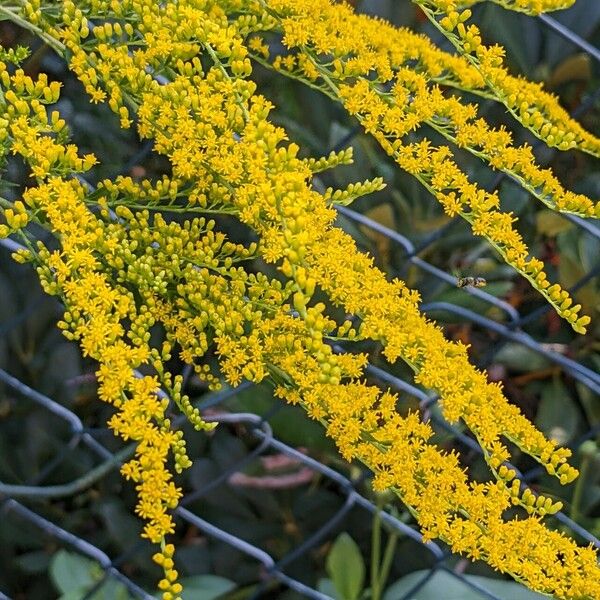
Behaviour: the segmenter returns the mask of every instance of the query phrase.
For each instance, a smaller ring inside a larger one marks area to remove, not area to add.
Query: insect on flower
[[[485,278],[479,277],[463,277],[458,279],[457,283],[457,287],[461,288],[466,287],[484,287],[488,284]]]

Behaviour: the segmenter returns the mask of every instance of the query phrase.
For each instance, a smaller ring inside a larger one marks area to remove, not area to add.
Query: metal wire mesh
[[[438,572],[442,571],[460,580],[483,599],[504,600],[448,565],[452,555],[444,548],[433,542],[425,544],[415,528],[379,508],[358,492],[358,481],[352,481],[338,472],[275,438],[269,420],[273,414],[223,413],[208,418],[223,424],[244,426],[257,444],[252,452],[196,491],[184,497],[175,512],[178,518],[192,525],[205,534],[254,559],[261,567],[262,581],[252,598],[260,598],[274,580],[307,598],[325,599],[330,597],[286,574],[286,568],[337,530],[351,510],[358,509],[369,515],[378,514],[388,528],[424,547],[431,558],[431,568],[403,597],[409,600]],[[198,516],[187,507],[270,450],[292,458],[328,481],[345,499],[339,510],[293,550],[276,561],[268,552]],[[109,578],[121,582],[134,597],[146,599],[155,598],[119,569],[131,555],[139,551],[139,544],[134,544],[128,552],[112,558],[99,548],[64,529],[23,503],[74,496],[99,481],[133,455],[134,446],[130,445],[115,453],[110,451],[101,441],[104,432],[86,429],[75,413],[0,369],[1,382],[68,426],[70,434],[65,444],[28,485],[11,485],[0,482],[0,519],[17,523],[26,522],[39,529],[39,533],[96,561],[104,571],[104,576],[85,597],[91,597]],[[522,327],[541,318],[551,307],[545,306],[523,315],[508,303],[480,289],[464,290],[501,311],[504,316],[503,322],[496,321],[463,307],[446,302],[433,302],[422,306],[423,312],[442,311],[459,316],[494,334],[497,339],[478,366],[487,367],[507,342],[521,345],[542,356],[594,393],[600,395],[600,375],[582,364],[540,343],[523,331]],[[457,279],[418,256],[450,231],[456,220],[437,230],[417,247],[406,237],[349,208],[338,207],[341,215],[384,236],[404,250],[404,259],[434,278],[453,285]],[[470,438],[444,421],[432,408],[438,398],[374,365],[368,365],[367,372],[393,389],[407,393],[417,399],[425,415],[441,428],[447,430],[470,451],[480,452],[479,446]],[[63,485],[44,485],[44,481],[73,453],[87,451],[95,456],[98,464],[83,476]],[[540,22],[600,63],[600,51],[552,17],[540,16]],[[205,396],[198,405],[202,409],[217,407],[226,400],[253,387],[247,381],[237,388]],[[561,512],[555,517],[584,540],[600,549],[600,540]],[[599,223],[568,215],[562,215],[590,236],[600,240]],[[577,118],[592,107],[600,95],[599,90],[586,98],[573,113]],[[570,290],[576,290],[598,276],[600,267],[600,261]],[[23,312],[9,323],[0,324],[0,335],[6,335],[27,315]],[[523,481],[531,482],[541,473],[538,468],[519,474]],[[354,129],[337,145],[336,149],[349,145],[360,130]],[[19,246],[9,240],[2,240],[3,252],[15,250]],[[599,434],[600,427],[587,432],[574,446]],[[146,144],[131,164],[147,155],[152,145]],[[499,174],[491,187],[496,190],[506,177]],[[9,598],[0,590],[0,600]]]

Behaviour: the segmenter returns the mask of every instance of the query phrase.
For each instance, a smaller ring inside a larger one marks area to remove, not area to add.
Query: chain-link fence
[[[259,598],[269,590],[275,581],[307,598],[324,599],[329,597],[285,573],[289,566],[341,529],[345,519],[351,510],[360,510],[371,520],[377,514],[388,529],[422,546],[429,555],[431,567],[403,597],[409,600],[441,570],[457,579],[483,599],[495,599],[499,597],[449,564],[452,555],[446,548],[433,542],[425,544],[415,527],[380,509],[358,492],[362,479],[352,480],[295,448],[275,439],[269,421],[278,409],[278,404],[267,414],[219,413],[219,405],[236,395],[253,389],[247,381],[237,388],[204,396],[198,407],[209,414],[208,419],[243,429],[256,442],[253,450],[209,482],[184,497],[175,511],[178,520],[187,522],[201,532],[254,559],[260,567],[261,583],[249,597]],[[116,452],[110,451],[105,443],[107,430],[86,428],[77,414],[0,369],[0,381],[14,393],[31,401],[48,414],[48,424],[61,423],[70,430],[64,446],[55,450],[54,455],[27,485],[12,485],[0,482],[0,523],[10,523],[14,526],[24,523],[39,529],[39,534],[98,562],[105,574],[84,597],[92,597],[110,578],[121,582],[135,598],[155,598],[144,590],[134,579],[123,572],[122,567],[144,544],[133,542],[129,551],[113,557],[39,513],[40,502],[72,497],[96,484],[133,455],[134,447],[129,445]],[[265,550],[198,516],[188,507],[266,454],[273,453],[287,456],[307,471],[316,474],[345,499],[339,509],[291,551],[277,560]],[[443,311],[467,320],[491,334],[490,341],[477,366],[488,367],[507,343],[521,345],[545,358],[595,395],[600,396],[600,374],[546,344],[539,343],[524,331],[523,327],[541,319],[550,308],[547,304],[524,315],[506,301],[496,298],[482,289],[466,288],[465,292],[498,309],[505,317],[494,320],[467,308],[447,302],[434,302],[422,305],[423,312]],[[456,278],[418,256],[450,232],[459,219],[454,219],[430,235],[417,247],[406,237],[349,208],[339,206],[340,215],[385,237],[402,249],[405,261],[440,281],[455,285]],[[417,399],[424,417],[450,433],[468,451],[481,452],[475,441],[444,421],[433,408],[438,398],[374,365],[367,368],[369,375],[396,391],[401,391]],[[45,481],[74,453],[82,452],[94,457],[96,465],[82,477],[61,485],[45,485]],[[540,16],[540,21],[551,30],[600,63],[600,51],[551,16]],[[555,517],[584,541],[600,549],[600,540],[560,511]],[[600,228],[597,221],[585,221],[575,216],[561,215],[583,230],[584,234],[600,240]],[[600,99],[600,90],[583,99],[572,115],[579,118]],[[600,274],[600,256],[597,263],[570,290],[578,290]],[[0,324],[0,332],[4,337],[21,321],[28,317],[25,311],[8,323]],[[519,475],[523,482],[532,483],[541,475],[541,469],[533,468]],[[19,247],[12,240],[2,240],[2,260],[8,260],[8,253]],[[600,433],[600,427],[590,430],[574,444],[574,448]],[[152,146],[146,144],[129,165],[136,164],[148,154]],[[340,142],[335,149],[350,144],[359,131],[355,129]],[[491,188],[497,190],[506,177],[499,174]],[[9,598],[0,590],[0,599]]]

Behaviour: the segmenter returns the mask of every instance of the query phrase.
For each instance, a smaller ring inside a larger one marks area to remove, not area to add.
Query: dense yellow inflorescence
[[[461,10],[461,5],[453,1],[446,2],[438,0],[414,0],[423,10],[428,17],[453,44],[470,64],[474,66],[485,81],[485,85],[525,127],[548,145],[562,150],[576,148],[597,157],[600,156],[600,140],[588,132],[569,116],[553,95],[545,91],[541,84],[529,81],[522,77],[512,77],[504,65],[504,49],[498,45],[490,46],[483,45],[480,31],[476,25],[466,24],[471,16],[471,10]],[[533,14],[552,8],[562,8],[562,6],[532,8],[533,4],[523,3],[522,9]]]
[[[564,9],[571,7],[575,2],[575,0],[488,0],[494,3],[508,9],[517,11],[532,15],[538,15],[545,12]],[[465,7],[475,5],[483,0],[465,0],[457,2],[454,0],[436,0],[436,3],[440,8],[450,10],[458,7]]]
[[[530,257],[528,248],[513,225],[515,218],[500,211],[498,194],[486,192],[470,181],[454,161],[449,146],[436,146],[426,139],[419,142],[404,141],[422,125],[428,125],[459,147],[470,151],[496,169],[504,171],[551,209],[587,217],[600,216],[600,203],[593,203],[588,197],[565,190],[550,170],[537,167],[531,146],[512,146],[512,135],[503,128],[493,129],[481,118],[477,118],[477,107],[445,94],[439,83],[469,89],[478,84],[476,75],[467,63],[461,64],[412,34],[383,25],[376,19],[354,14],[349,6],[340,6],[328,0],[274,0],[263,3],[264,10],[277,22],[269,31],[279,30],[285,45],[295,53],[275,57],[268,63],[268,47],[258,38],[250,45],[263,64],[271,64],[280,71],[313,84],[346,107],[401,167],[421,181],[436,197],[450,216],[460,215],[470,223],[475,234],[486,237],[505,260],[531,282],[578,332],[584,333],[590,318],[578,315],[580,308],[559,285],[549,283],[540,260]],[[574,133],[556,132],[546,123],[541,130],[554,133],[553,142],[564,150],[577,146]],[[563,127],[574,129],[570,120]],[[323,52],[328,43],[328,55]]]
[[[181,597],[172,545],[164,542],[174,528],[171,513],[181,495],[166,464],[172,458],[178,472],[190,465],[183,438],[167,415],[171,400],[198,430],[210,428],[182,391],[182,377],[173,377],[164,366],[175,351],[210,386],[271,379],[278,397],[303,406],[312,418],[320,420],[347,460],[359,459],[373,470],[375,488],[395,490],[417,518],[426,539],[441,538],[456,551],[486,562],[537,590],[563,598],[600,598],[600,575],[595,552],[546,527],[540,518],[560,510],[560,504],[523,488],[514,471],[504,463],[510,459],[508,439],[566,484],[578,474],[566,461],[571,453],[549,441],[468,360],[465,346],[451,342],[418,311],[418,295],[398,280],[389,281],[342,231],[334,227],[334,202],[347,203],[382,186],[380,179],[321,194],[311,184],[314,173],[351,161],[349,150],[309,161],[298,157],[299,148],[268,118],[273,105],[255,91],[250,56],[269,58],[269,49],[257,34],[280,32],[289,48],[302,49],[276,66],[304,79],[344,102],[400,164],[434,192],[450,214],[462,214],[547,296],[578,331],[587,324],[558,286],[551,287],[511,226],[512,217],[497,211],[497,198],[481,191],[458,170],[447,147],[399,142],[404,133],[423,123],[438,123],[457,144],[469,146],[480,127],[495,143],[483,139],[472,149],[495,166],[520,173],[523,185],[545,188],[538,194],[554,208],[585,212],[591,204],[571,198],[551,175],[537,168],[524,172],[527,148],[512,148],[509,134],[476,121],[473,107],[440,95],[437,85],[484,90],[485,82],[477,67],[464,59],[439,53],[423,38],[399,31],[392,44],[377,33],[380,22],[357,17],[366,27],[347,31],[354,18],[348,8],[320,0],[133,2],[66,2],[44,5],[38,0],[26,3],[20,15],[64,52],[93,102],[107,102],[125,128],[135,121],[140,136],[154,140],[155,150],[169,158],[173,174],[155,183],[121,178],[103,181],[93,193],[72,176],[94,166],[93,156],[79,157],[58,114],[46,115],[45,105],[57,102],[58,86],[1,68],[3,147],[24,158],[37,183],[5,212],[1,235],[17,234],[29,247],[14,258],[35,264],[46,292],[60,296],[67,308],[60,328],[98,363],[99,395],[117,409],[109,424],[122,438],[138,441],[136,457],[123,467],[123,474],[136,483],[139,515],[146,520],[145,535],[162,548],[153,558],[165,571],[159,586],[165,600]],[[442,452],[430,442],[434,431],[415,414],[399,415],[396,397],[362,381],[367,356],[334,353],[329,339],[376,339],[390,362],[402,359],[414,369],[416,382],[439,393],[442,410],[449,421],[464,421],[479,441],[493,476],[488,483],[470,482],[456,454]],[[207,218],[170,218],[170,211],[232,214],[256,233],[259,242],[246,245],[229,241]],[[32,220],[54,233],[61,245],[57,251],[31,243],[25,228]],[[248,272],[243,264],[258,257],[279,267],[281,279]],[[353,318],[338,324],[328,313],[328,306],[313,299],[318,292]],[[521,507],[523,516],[504,518],[510,507]],[[335,55],[330,65],[318,58],[323,52]],[[383,81],[394,83],[387,92],[374,87]],[[373,86],[364,78],[371,69],[377,73]],[[421,66],[410,71],[404,63],[413,60]],[[207,358],[213,350],[218,357],[218,367]],[[168,81],[152,77],[168,71]],[[161,341],[151,345],[153,331]]]

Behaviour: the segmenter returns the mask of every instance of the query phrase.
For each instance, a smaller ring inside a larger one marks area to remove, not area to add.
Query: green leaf
[[[543,600],[547,597],[532,591],[521,585],[511,581],[493,579],[474,575],[464,575],[456,576],[446,571],[436,571],[416,592],[410,594],[410,600],[483,600],[488,599],[490,594],[501,600]],[[383,600],[398,600],[407,598],[407,594],[429,574],[429,570],[422,570],[410,574],[397,581],[389,587],[383,596]],[[469,584],[472,584],[486,591],[488,595],[480,592]]]
[[[88,594],[91,588],[99,582],[104,576],[104,572],[97,562],[75,553],[60,549],[52,558],[50,565],[50,576],[54,584],[61,594],[58,600],[80,600]],[[131,597],[127,589],[121,582],[114,579],[107,579],[100,588],[91,595],[89,600],[130,600]]]
[[[122,549],[126,549],[132,540],[140,536],[142,527],[140,521],[129,512],[119,498],[109,497],[97,504],[94,511],[102,520],[105,532],[110,536],[111,540],[118,544]]]
[[[509,63],[516,63],[521,71],[527,74],[531,71],[532,61],[527,52],[528,48],[523,42],[524,36],[524,20],[521,15],[510,13],[501,9],[497,6],[489,4],[482,9],[481,26],[482,28],[494,42],[499,43],[506,49],[507,59]]]
[[[578,408],[568,391],[560,379],[555,379],[552,384],[543,387],[541,399],[535,421],[536,425],[548,436],[560,444],[563,445],[569,442],[577,432],[580,419]]]
[[[182,595],[183,600],[196,600],[200,598],[203,600],[214,600],[222,596],[236,587],[236,583],[228,579],[213,575],[200,575],[181,579],[180,582],[184,588]]]
[[[465,289],[453,288],[446,289],[434,298],[436,302],[447,302],[462,307],[480,314],[490,309],[490,304],[486,301],[466,292]],[[513,286],[512,282],[509,281],[505,282],[491,282],[482,290],[495,297],[500,298],[507,295]]]
[[[600,423],[600,403],[596,394],[584,384],[580,382],[576,382],[576,386],[580,401],[586,417],[590,424],[590,426],[594,426]]]
[[[133,600],[125,586],[121,583],[113,579],[109,579],[95,592],[89,596],[89,600]],[[70,590],[58,598],[58,600],[80,600],[85,597],[87,599],[91,586],[86,586]]]
[[[85,586],[78,588],[72,589],[66,593],[62,594],[57,600],[81,600],[86,594],[90,586]]]
[[[321,593],[332,598],[337,598],[337,593],[334,584],[332,580],[328,578],[319,578],[317,585],[317,590]]]
[[[359,596],[364,582],[365,568],[364,562],[358,546],[350,536],[344,532],[338,536],[331,550],[328,555],[326,566],[327,572],[332,580],[338,597],[343,600],[356,600]]]
[[[89,600],[133,600],[133,597],[129,593],[125,585],[119,581],[114,579],[108,579],[97,592],[92,595]]]
[[[50,575],[53,582],[56,587],[62,594],[66,594],[82,588],[90,588],[99,578],[99,565],[93,561],[78,554],[68,552],[65,550],[59,550],[52,558],[50,565]]]
[[[47,552],[40,550],[38,551],[32,551],[21,555],[14,560],[14,563],[23,571],[30,574],[41,573],[47,571],[50,558]]]
[[[530,372],[540,370],[548,367],[549,363],[543,356],[518,343],[507,343],[496,356],[496,362],[503,364],[510,369],[519,372]]]

